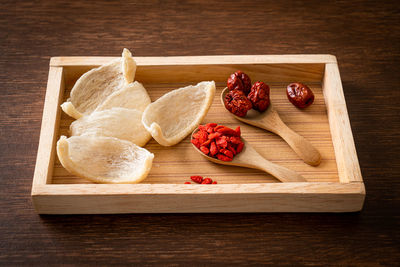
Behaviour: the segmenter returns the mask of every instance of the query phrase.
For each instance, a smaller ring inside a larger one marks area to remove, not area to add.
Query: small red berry
[[[191,180],[199,184],[201,184],[203,181],[203,177],[201,176],[191,176],[191,178],[190,176]]]
[[[186,182],[183,184],[191,184],[191,182]]]
[[[200,184],[212,184],[212,182],[213,182],[211,178],[204,178],[203,182]]]
[[[213,181],[212,184],[217,184],[217,181]]]

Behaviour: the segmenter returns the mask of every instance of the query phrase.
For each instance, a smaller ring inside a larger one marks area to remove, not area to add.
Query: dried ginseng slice
[[[208,82],[201,82],[194,86],[189,86],[174,90],[164,95],[154,102],[147,106],[142,117],[142,122],[144,126],[158,143],[164,146],[171,146],[177,144],[194,130],[201,122],[207,113],[212,102],[216,90],[214,81]]]
[[[136,64],[132,57],[132,56],[128,49],[123,49],[122,58],[119,58],[109,63],[89,71],[82,75],[77,81],[71,91],[70,98],[64,103],[61,106],[64,112],[76,119],[80,118],[81,116],[89,114],[95,110],[98,106],[104,102],[109,95],[124,88],[129,83],[133,82],[136,70]]]
[[[139,146],[144,146],[151,138],[150,133],[146,130],[141,122],[142,114],[139,110],[116,107],[102,111],[96,111],[77,120],[70,125],[70,132],[72,136],[86,135],[115,137],[120,139],[127,140]]]
[[[139,110],[139,111],[143,112],[146,107],[152,102],[146,90],[141,83],[136,81],[127,85],[122,89],[113,93],[107,97],[105,101],[96,108],[96,111],[109,109],[115,107],[120,107]]]
[[[111,137],[79,136],[73,136],[68,138],[62,135],[57,143],[57,154],[63,167],[73,174],[97,183],[137,183],[146,178],[151,168],[154,155],[145,149],[138,146],[130,142]]]

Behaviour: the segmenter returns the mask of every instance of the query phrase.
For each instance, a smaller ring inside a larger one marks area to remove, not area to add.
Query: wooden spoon
[[[241,137],[242,141],[244,142],[244,146],[242,151],[234,157],[232,161],[223,161],[206,155],[201,151],[194,145],[192,144],[195,149],[202,155],[207,159],[215,163],[226,165],[244,167],[258,169],[266,172],[272,175],[282,182],[306,182],[305,178],[294,171],[276,164],[269,161],[263,157],[245,140]],[[193,135],[199,130],[197,128],[192,134],[191,138],[193,139]]]
[[[270,131],[282,137],[301,159],[306,163],[310,165],[315,166],[319,165],[321,161],[321,156],[317,149],[308,141],[303,137],[292,130],[282,121],[277,111],[274,109],[271,103],[267,110],[261,113],[254,110],[250,110],[245,117],[240,117],[235,115],[231,113],[235,118],[241,121],[254,126]],[[229,92],[229,88],[225,88],[221,94],[221,102],[224,107],[224,99],[225,95]]]

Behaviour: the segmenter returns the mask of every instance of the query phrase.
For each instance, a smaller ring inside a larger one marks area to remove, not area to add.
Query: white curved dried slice
[[[137,183],[146,178],[151,168],[154,155],[145,149],[138,146],[128,141],[110,137],[80,136],[73,136],[68,138],[62,135],[57,143],[57,153],[61,163],[69,172],[78,176],[92,181],[98,183]]]
[[[171,146],[177,144],[194,130],[201,122],[207,113],[216,91],[214,80],[209,82],[201,82],[194,86],[193,85],[174,90],[164,95],[154,102],[147,106],[142,117],[142,123],[158,143],[164,146]]]
[[[144,127],[141,121],[142,116],[142,112],[134,109],[116,107],[102,111],[96,111],[79,119],[74,121],[70,126],[70,132],[72,136],[88,135],[95,136],[103,136],[114,137],[129,141],[139,146],[143,146],[151,139],[151,135]]]
[[[82,75],[77,81],[71,91],[69,100],[61,105],[61,107],[68,115],[76,119],[80,118],[83,115],[89,114],[97,108],[100,104],[104,102],[106,98],[114,92],[120,90],[133,81],[136,69],[136,64],[132,57],[131,53],[126,49],[123,50],[122,57],[112,61],[112,62],[91,70]]]
[[[113,93],[107,97],[105,101],[96,108],[96,111],[109,109],[115,107],[121,107],[139,110],[143,112],[146,107],[152,102],[146,90],[141,83],[136,81],[127,85],[122,89]]]

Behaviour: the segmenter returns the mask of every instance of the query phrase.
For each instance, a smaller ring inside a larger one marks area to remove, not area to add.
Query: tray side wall
[[[284,184],[222,185],[209,186],[167,185],[154,185],[138,184],[135,189],[132,185],[111,185],[111,189],[104,191],[104,185],[63,186],[51,185],[43,186],[33,197],[36,210],[41,214],[101,214],[124,213],[184,213],[225,212],[353,212],[361,210],[364,199],[364,185],[360,183],[350,183],[346,184],[334,183],[288,183]]]
[[[61,112],[59,106],[63,95],[64,87],[64,73],[62,67],[52,67],[51,65],[49,72],[48,81],[43,112],[39,143],[32,188],[32,194],[34,194],[35,188],[46,184],[51,180],[51,176],[53,169],[55,154],[56,142],[56,138],[60,121],[60,114]]]
[[[340,182],[342,183],[357,182],[363,182],[356,150],[353,137],[348,114],[339,71],[337,64],[330,63],[325,65],[325,72],[323,80],[323,89],[328,116],[332,139],[334,147]]]

